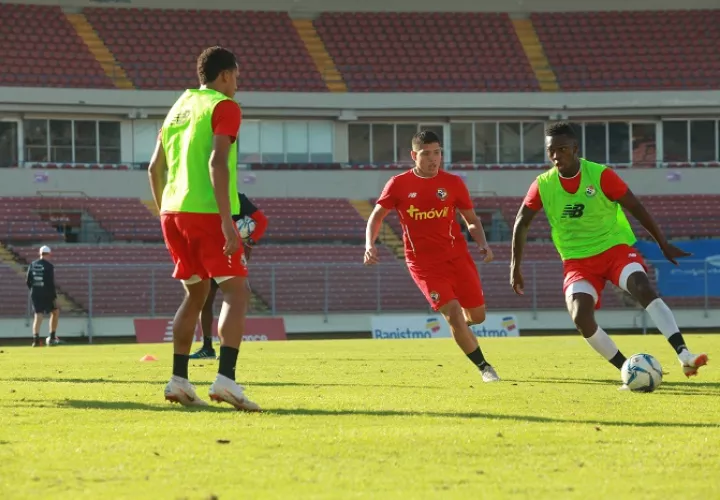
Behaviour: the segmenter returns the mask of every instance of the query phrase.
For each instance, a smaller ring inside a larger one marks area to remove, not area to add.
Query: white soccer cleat
[[[165,400],[178,403],[184,406],[208,406],[208,403],[198,397],[195,391],[195,387],[186,379],[178,377],[173,375],[170,380],[165,389]]]
[[[699,368],[706,365],[708,361],[708,357],[707,354],[700,354],[698,355],[692,354],[689,350],[685,349],[678,355],[684,374],[688,377],[697,375]]]
[[[489,383],[492,382],[498,382],[501,380],[492,366],[488,364],[481,371],[483,382]]]
[[[209,389],[209,395],[212,400],[218,402],[225,402],[231,405],[240,411],[255,412],[261,411],[260,406],[249,400],[244,393],[244,387],[238,384],[234,381],[222,375],[218,374],[216,379]]]

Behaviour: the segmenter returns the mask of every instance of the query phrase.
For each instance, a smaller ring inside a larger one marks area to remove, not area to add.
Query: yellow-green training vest
[[[168,170],[166,186],[162,194],[161,212],[219,213],[211,181],[209,162],[212,150],[213,133],[212,128],[212,116],[216,105],[230,98],[221,93],[210,89],[189,89],[181,96],[171,109],[162,125],[162,142],[166,157]],[[239,199],[237,193],[237,140],[231,145],[228,157],[229,180],[228,184],[231,210],[232,215],[240,212]]]
[[[555,167],[537,177],[537,184],[544,209],[551,228],[551,236],[557,250],[563,260],[585,258],[597,255],[615,246],[623,244],[632,245],[637,241],[632,228],[620,205],[608,199],[601,189],[601,174],[608,167],[580,158],[580,183],[578,191],[574,194],[568,193],[561,185],[558,171]]]

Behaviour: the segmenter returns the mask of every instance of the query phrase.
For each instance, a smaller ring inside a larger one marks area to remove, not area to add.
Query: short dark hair
[[[415,134],[412,139],[412,150],[418,150],[423,145],[441,142],[437,134],[431,131],[427,130],[423,130]]]
[[[219,46],[214,46],[206,49],[201,53],[197,60],[197,73],[200,84],[205,85],[216,80],[222,71],[237,69],[237,61],[235,56],[231,51]]]
[[[562,121],[560,122],[548,123],[545,127],[545,137],[565,136],[574,140],[578,140],[574,130],[572,126],[569,122]]]

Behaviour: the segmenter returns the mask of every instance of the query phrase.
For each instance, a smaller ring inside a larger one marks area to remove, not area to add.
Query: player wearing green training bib
[[[218,374],[208,393],[212,400],[228,403],[240,410],[259,411],[259,406],[245,397],[243,388],[235,382],[235,371],[240,345],[245,328],[245,318],[249,296],[246,260],[233,216],[240,213],[240,204],[237,192],[237,140],[241,119],[241,109],[233,99],[237,89],[238,65],[233,53],[217,45],[204,50],[196,62],[200,88],[186,90],[172,107],[164,121],[148,171],[152,193],[160,215],[164,240],[175,266],[173,277],[182,282],[186,293],[173,321],[173,343],[174,351],[172,376],[165,389],[165,400],[188,406],[207,406],[207,402],[200,399],[188,379],[189,354],[199,317],[209,292],[211,279],[223,290],[223,304],[218,326],[218,333],[221,339]]]
[[[699,368],[708,362],[707,354],[694,355],[688,350],[671,311],[649,282],[643,258],[633,246],[637,239],[622,208],[632,214],[658,243],[667,259],[677,265],[676,259],[690,255],[668,242],[650,215],[621,178],[610,168],[578,157],[578,143],[572,127],[566,122],[550,124],[545,131],[546,150],[554,167],[538,176],[531,186],[517,216],[513,232],[511,274],[511,285],[517,294],[522,295],[524,285],[521,264],[529,225],[539,210],[544,209],[551,228],[552,240],[563,262],[564,274],[564,292],[568,310],[577,328],[591,346],[617,368],[621,368],[626,359],[609,336],[595,321],[594,310],[600,308],[602,291],[608,281],[628,292],[642,305],[675,350],[686,377],[696,375]]]

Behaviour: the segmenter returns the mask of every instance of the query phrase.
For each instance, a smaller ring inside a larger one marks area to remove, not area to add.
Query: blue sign
[[[706,293],[712,297],[720,297],[720,240],[693,240],[691,241],[672,242],[676,246],[694,255],[689,257],[678,259],[678,267],[667,261],[655,242],[638,241],[635,246],[643,255],[650,265],[655,268],[659,294],[668,297],[704,297]]]

